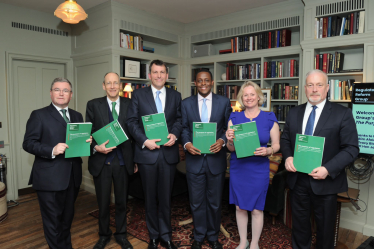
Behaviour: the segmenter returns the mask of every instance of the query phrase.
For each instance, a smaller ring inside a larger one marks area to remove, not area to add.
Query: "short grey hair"
[[[115,72],[107,72],[104,76],[103,83],[105,83],[105,78],[108,74],[112,73],[117,75],[118,77],[119,83],[121,81],[120,78],[119,74]]]
[[[318,74],[318,73],[323,75],[324,76],[326,85],[328,85],[328,77],[326,73],[321,70],[317,69],[315,69],[310,71],[306,74],[305,83],[306,86],[306,80],[310,75],[314,74]]]
[[[52,82],[50,90],[52,91],[53,85],[57,82],[65,82],[69,84],[71,89],[71,92],[73,92],[72,84],[71,83],[68,79],[60,77],[56,77],[58,78],[55,78]]]

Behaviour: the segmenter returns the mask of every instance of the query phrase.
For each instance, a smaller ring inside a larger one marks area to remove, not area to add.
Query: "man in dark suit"
[[[329,88],[327,75],[319,70],[313,70],[306,75],[305,92],[309,102],[291,109],[288,114],[281,140],[281,149],[285,162],[285,166],[288,171],[288,184],[291,190],[292,226],[292,240],[293,248],[311,248],[311,225],[310,221],[311,207],[313,207],[317,229],[317,243],[316,248],[334,248],[334,230],[336,215],[337,193],[348,191],[345,167],[355,159],[359,152],[357,131],[351,110],[338,104],[332,103],[326,99]],[[322,166],[316,168],[309,174],[297,172],[293,164],[293,158],[296,134],[301,134],[317,136],[325,138]]]
[[[112,183],[114,187],[115,203],[115,210],[116,232],[113,234],[117,242],[124,249],[129,249],[133,248],[126,236],[126,208],[128,184],[128,176],[137,171],[137,167],[133,162],[133,152],[131,139],[125,122],[128,108],[132,100],[118,96],[121,89],[120,79],[117,73],[111,72],[104,75],[103,90],[106,91],[106,96],[92,100],[87,103],[86,114],[86,122],[92,122],[92,134],[117,118],[118,121],[130,139],[116,147],[106,148],[107,141],[102,144],[98,144],[93,140],[92,147],[93,153],[89,158],[88,165],[88,169],[94,180],[95,188],[99,209],[99,235],[100,237],[93,249],[99,249],[104,248],[111,238],[112,232],[109,226],[110,219],[109,208]]]
[[[161,239],[161,245],[169,249],[177,248],[172,242],[171,217],[171,193],[177,164],[179,160],[179,150],[176,141],[180,134],[182,129],[181,118],[181,94],[173,89],[164,87],[165,83],[168,78],[168,70],[165,63],[159,60],[153,60],[150,65],[150,70],[149,77],[151,81],[151,86],[134,91],[131,106],[128,112],[128,118],[127,123],[130,133],[136,142],[134,161],[138,164],[144,192],[145,198],[146,222],[150,238],[149,249],[156,249]],[[160,139],[155,139],[151,140],[146,137],[141,116],[159,113],[164,113],[169,133],[167,137],[169,141],[161,147],[155,143]]]
[[[229,117],[232,110],[229,98],[218,95],[212,93],[211,90],[214,84],[210,70],[201,69],[197,73],[195,82],[198,92],[198,94],[182,100],[182,111],[183,129],[181,138],[185,149],[190,153],[186,153],[186,175],[188,184],[190,204],[192,212],[194,225],[194,241],[192,245],[192,249],[200,249],[206,235],[210,246],[214,249],[219,249],[223,247],[218,241],[218,234],[220,229],[221,217],[221,213],[222,193],[227,165],[226,156],[226,148],[224,148],[226,141],[225,130],[226,132]],[[216,142],[211,146],[210,151],[214,154],[201,154],[199,150],[193,145],[193,122],[208,122],[217,124]]]
[[[30,177],[29,184],[32,184],[37,193],[42,216],[45,237],[50,248],[67,249],[72,247],[70,230],[74,214],[74,204],[77,197],[82,179],[82,160],[80,157],[72,158],[65,158],[64,152],[68,146],[65,142],[67,122],[77,123],[78,122],[83,122],[83,118],[81,114],[69,108],[68,105],[72,97],[72,85],[67,79],[61,78],[55,78],[51,84],[50,94],[52,102],[49,106],[33,111],[27,123],[23,144],[23,149],[29,153],[35,155],[35,159]],[[92,142],[90,138],[87,142]]]

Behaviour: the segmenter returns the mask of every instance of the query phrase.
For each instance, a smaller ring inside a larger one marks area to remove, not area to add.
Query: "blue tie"
[[[305,130],[304,135],[313,135],[313,131],[315,119],[315,108],[316,110],[317,106],[312,106],[313,108],[312,112],[311,112],[309,117],[307,123]]]
[[[208,117],[208,109],[206,103],[206,98],[204,98],[203,101],[201,112],[201,121],[204,122],[209,122]]]
[[[162,103],[160,99],[159,95],[161,92],[162,91],[157,91],[156,94],[157,94],[156,97],[156,101],[155,99],[156,106],[158,113],[163,113]]]

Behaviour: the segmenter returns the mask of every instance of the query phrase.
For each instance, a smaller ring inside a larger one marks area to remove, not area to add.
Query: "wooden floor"
[[[16,248],[18,249],[27,248],[44,249],[48,248],[44,236],[38,201],[35,193],[22,196],[18,201],[21,205],[8,209],[8,218],[0,224],[0,249]],[[75,206],[76,210],[71,232],[73,248],[92,248],[98,239],[98,224],[96,219],[86,213],[97,209],[96,199],[95,195],[81,189]],[[340,228],[339,240],[347,245],[349,249],[355,249],[364,241],[368,238],[362,234],[346,229]],[[140,249],[147,248],[147,243],[137,239],[129,235],[128,239],[135,249]],[[121,248],[113,238],[106,248]],[[111,227],[112,230],[114,234],[113,226]]]

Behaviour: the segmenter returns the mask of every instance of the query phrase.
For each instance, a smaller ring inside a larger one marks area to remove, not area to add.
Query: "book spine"
[[[328,17],[327,32],[327,37],[331,37],[331,31],[332,21],[332,17],[330,17],[332,16]]]
[[[328,17],[324,17],[326,18],[323,18],[323,38],[326,38],[327,37],[328,27]]]
[[[354,22],[354,13],[351,13],[350,22],[350,34],[354,34],[354,25],[355,27]]]
[[[293,59],[291,59],[291,64],[290,77],[294,77],[294,64],[295,60]]]
[[[327,73],[327,54],[325,54],[327,53],[323,54],[323,66],[322,71],[326,73]]]

